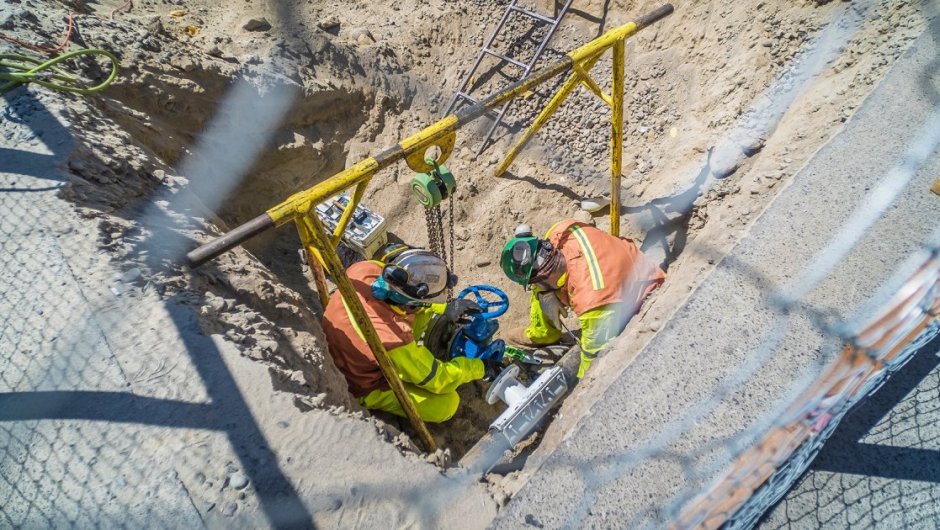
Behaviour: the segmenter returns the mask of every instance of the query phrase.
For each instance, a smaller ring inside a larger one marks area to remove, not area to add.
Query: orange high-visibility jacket
[[[380,389],[390,388],[370,348],[347,311],[341,294],[338,290],[333,293],[324,313],[322,324],[329,346],[330,353],[337,367],[345,375],[351,393],[358,398]],[[376,300],[371,293],[371,286],[382,273],[382,265],[372,261],[362,261],[349,266],[347,274],[363,305],[380,339],[387,351],[409,344],[415,340],[413,333],[415,315],[395,312],[389,304]]]
[[[558,291],[559,299],[579,316],[588,311],[608,304],[623,303],[630,315],[636,312],[645,297],[662,284],[666,277],[663,271],[642,254],[632,240],[617,237],[584,223],[569,219],[559,222],[549,230],[546,238],[564,257],[567,267],[567,278],[565,286]]]

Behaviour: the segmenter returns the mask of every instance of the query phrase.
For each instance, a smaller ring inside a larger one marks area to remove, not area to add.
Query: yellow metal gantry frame
[[[551,116],[575,87],[581,83],[612,107],[610,233],[619,236],[623,122],[624,40],[672,13],[672,4],[665,5],[615,29],[568,53],[561,59],[510,85],[480,102],[449,115],[400,142],[303,191],[297,193],[271,208],[267,212],[187,254],[188,265],[196,267],[266,230],[292,222],[296,225],[315,279],[321,302],[325,307],[328,300],[324,270],[331,276],[361,330],[394,394],[428,450],[436,451],[436,444],[410,399],[336,253],[337,246],[373,175],[378,171],[404,159],[411,170],[428,173],[435,165],[444,163],[455,148],[457,130],[492,109],[565,72],[572,72],[567,80],[498,167],[496,174],[501,175],[535,133]],[[333,233],[329,234],[317,216],[315,206],[354,186],[354,192]],[[612,94],[607,96],[590,77],[589,71],[608,48],[613,50]],[[441,154],[429,164],[426,156],[431,147],[437,147]]]

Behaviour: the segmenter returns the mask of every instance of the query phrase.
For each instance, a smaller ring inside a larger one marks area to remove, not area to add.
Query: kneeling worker
[[[431,252],[402,245],[389,245],[379,261],[361,261],[347,268],[347,274],[394,367],[424,421],[439,422],[451,419],[460,403],[456,388],[464,383],[485,378],[492,379],[500,370],[499,364],[459,356],[448,362],[441,362],[426,348],[416,342],[426,328],[433,313],[471,310],[463,300],[449,305],[438,303],[457,281],[441,258]],[[384,376],[372,352],[340,293],[335,291],[323,316],[323,327],[334,363],[346,378],[350,391],[365,408],[385,411],[401,416],[405,414]]]
[[[663,271],[642,254],[632,240],[613,236],[592,226],[573,220],[565,220],[552,227],[543,240],[533,236],[530,226],[522,225],[517,228],[515,235],[504,247],[501,256],[501,268],[510,279],[533,291],[530,312],[530,325],[524,329],[512,330],[502,338],[523,346],[541,346],[556,343],[561,339],[561,315],[571,308],[578,317],[581,328],[581,361],[577,376],[582,377],[599,351],[611,340],[620,334],[648,294],[661,285],[666,277]]]

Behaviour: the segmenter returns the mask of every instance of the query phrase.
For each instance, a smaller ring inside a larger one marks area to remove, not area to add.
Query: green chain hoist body
[[[454,272],[454,206],[452,202],[448,210],[448,221],[449,227],[447,239],[445,242],[444,226],[443,219],[444,215],[441,205],[444,200],[451,198],[456,188],[455,178],[447,167],[428,160],[428,164],[435,168],[430,172],[417,174],[413,177],[410,184],[412,191],[419,202],[425,209],[425,215],[428,231],[429,250],[440,256],[444,261],[450,271]],[[452,289],[448,289],[448,300],[452,298]]]

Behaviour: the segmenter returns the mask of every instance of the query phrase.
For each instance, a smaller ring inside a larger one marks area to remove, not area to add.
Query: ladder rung
[[[467,94],[463,92],[457,92],[457,96],[464,99],[469,102],[473,105],[479,104],[480,101]],[[487,109],[485,114],[491,114],[495,115],[496,111],[493,109]]]
[[[463,92],[457,92],[457,96],[463,98],[467,100],[473,104],[477,104],[478,102],[477,100],[467,94]]]
[[[527,65],[521,62],[508,57],[504,55],[498,53],[488,48],[484,48],[483,51],[495,57],[512,64],[523,69],[527,68]]]
[[[530,17],[548,24],[555,24],[556,20],[547,17],[518,6],[513,5],[509,8]]]

